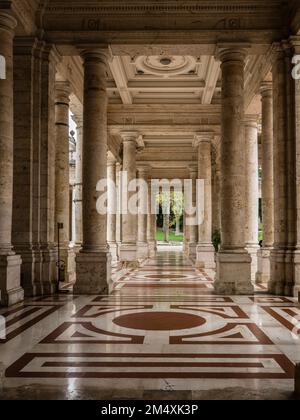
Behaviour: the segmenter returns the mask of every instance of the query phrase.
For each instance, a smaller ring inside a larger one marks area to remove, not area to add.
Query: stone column
[[[258,253],[258,269],[256,277],[256,283],[268,283],[270,279],[270,256],[274,241],[274,185],[273,162],[273,95],[272,82],[266,82],[261,85],[262,111],[262,213],[263,235],[263,246]]]
[[[116,226],[116,232],[117,252],[118,261],[120,257],[120,250],[122,239],[121,241],[122,235],[122,224],[121,203],[121,192],[120,183],[122,167],[120,163],[117,163],[116,166],[117,189],[117,205]]]
[[[75,206],[75,251],[77,252],[81,249],[82,245],[82,168],[83,134],[83,120],[82,116],[76,116],[78,115],[72,117],[77,127],[76,156],[75,175],[74,198]]]
[[[300,84],[299,71],[298,73],[298,77],[293,81],[294,85],[295,103],[295,122],[294,126],[295,130],[296,156],[295,155],[296,163],[296,210],[297,214],[296,223],[296,244],[294,256],[294,282],[293,293],[296,298],[297,296],[300,303]],[[294,48],[294,53],[300,56],[300,36],[291,39],[291,42]],[[297,378],[298,392],[300,396],[300,365],[297,368]]]
[[[274,126],[274,247],[271,252],[271,272],[269,286],[269,291],[274,294],[281,295],[290,295],[293,293],[294,281],[294,253],[296,241],[296,176],[295,141],[295,131],[293,110],[295,106],[292,85],[292,58],[289,48],[284,44],[275,44],[273,54],[273,74]]]
[[[258,161],[258,115],[250,116],[250,115],[245,118],[245,129],[246,173],[246,199],[245,203],[246,207],[246,217],[245,234],[246,248],[252,260],[251,267],[251,279],[253,283],[255,282],[257,267],[257,255],[259,248],[258,237],[259,225],[258,227],[259,204],[259,181],[258,172],[259,168]]]
[[[149,253],[149,257],[153,259],[156,255],[157,248],[156,235],[156,229],[157,231],[156,223],[157,221],[155,211],[155,198],[152,193],[151,184],[151,178],[148,182],[148,210],[147,231],[147,238]]]
[[[116,230],[117,201],[116,176],[116,160],[112,157],[108,159],[107,173],[108,185],[107,189],[108,201],[107,229],[107,239],[113,263],[117,261],[117,253]]]
[[[137,214],[133,214],[129,211],[128,206],[131,199],[136,193],[136,189],[133,191],[128,191],[128,185],[134,180],[136,180],[137,172],[136,162],[137,140],[140,133],[134,132],[122,132],[121,135],[123,143],[123,166],[122,189],[122,243],[120,251],[120,260],[126,266],[131,266],[136,265],[137,261]],[[124,176],[127,177],[127,185]]]
[[[255,291],[251,281],[251,258],[245,247],[245,233],[243,228],[246,222],[245,199],[245,141],[243,121],[244,117],[244,69],[247,50],[238,46],[220,47],[219,54],[222,64],[222,132],[221,161],[221,212],[222,244],[221,249],[217,256],[217,272],[215,284],[215,291],[219,294],[237,295],[251,294]]]
[[[60,259],[61,263],[65,268],[65,276],[64,281],[69,282],[75,281],[75,256],[73,250],[70,249],[70,177],[69,144],[69,107],[71,90],[71,86],[69,82],[56,82],[55,114],[56,134],[56,153],[55,176],[55,225],[56,231],[55,233],[56,243],[58,243],[58,234],[60,242]],[[62,226],[58,233],[58,225]]]
[[[38,198],[39,174],[36,169],[39,164],[37,157],[40,145],[35,142],[34,127],[39,124],[40,118],[37,114],[40,110],[40,104],[36,96],[36,90],[40,88],[40,72],[35,65],[41,61],[36,59],[38,48],[38,41],[33,38],[19,38],[14,41],[14,166],[12,240],[15,251],[21,256],[22,261],[21,270],[22,286],[26,296],[36,296],[36,290],[35,283],[40,281],[40,267],[41,261],[39,249],[39,205]]]
[[[55,84],[56,66],[60,59],[55,48],[51,45],[45,45],[42,51],[41,76],[41,122],[39,127],[41,136],[40,149],[40,168],[40,187],[39,191],[40,209],[40,222],[39,226],[40,232],[40,248],[42,256],[42,268],[41,283],[36,284],[37,294],[47,295],[55,293],[58,287],[57,262],[58,258],[55,240],[55,234],[56,230],[55,223],[55,161],[56,157],[55,124]]]
[[[77,281],[75,287],[75,293],[92,294],[100,294],[107,293],[111,280],[111,259],[107,244],[107,215],[99,213],[97,209],[97,200],[101,194],[97,189],[98,182],[107,178],[107,109],[108,101],[106,81],[107,77],[107,50],[100,49],[98,50],[85,51],[81,54],[84,61],[84,114],[83,119],[84,123],[83,136],[83,184],[82,188],[83,198],[83,241],[82,248],[76,259],[77,267]]]
[[[140,182],[139,189],[140,198],[139,202],[140,206],[138,217],[138,234],[137,251],[137,255],[139,260],[144,260],[149,257],[149,249],[147,239],[147,231],[148,209],[148,180],[149,166],[138,166],[138,177]]]
[[[198,239],[198,225],[194,223],[195,224],[191,224],[191,220],[189,219],[195,219],[196,215],[191,215],[191,217],[187,216],[185,221],[187,225],[186,229],[188,232],[188,257],[194,261],[196,260],[196,251]],[[198,172],[198,166],[192,166],[189,168],[190,174],[190,178],[192,181],[192,206],[196,208],[197,195],[196,190],[197,186]]]
[[[199,268],[209,268],[207,269],[215,268],[215,250],[212,243],[212,156],[211,152],[212,142],[214,137],[214,133],[197,133],[195,139],[195,145],[198,149],[198,179],[204,181],[204,195],[203,197],[204,201],[203,206],[204,212],[203,216],[204,216],[203,222],[199,225],[198,236],[197,256],[196,265]],[[203,198],[200,196],[199,200]]]
[[[0,304],[7,306],[17,303],[23,300],[24,296],[24,292],[20,284],[20,278],[21,260],[20,256],[15,254],[12,247],[12,222],[13,200],[13,129],[14,125],[13,102],[13,46],[14,30],[17,24],[14,18],[4,11],[0,10],[0,55],[4,57],[6,66],[6,79],[0,79],[0,290],[1,294],[0,299]]]

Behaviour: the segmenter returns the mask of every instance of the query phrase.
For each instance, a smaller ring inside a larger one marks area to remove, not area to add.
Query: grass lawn
[[[171,242],[183,242],[183,235],[176,236],[174,231],[170,231],[169,240]],[[164,241],[164,234],[162,229],[158,229],[157,231],[156,238],[157,241],[162,242]]]

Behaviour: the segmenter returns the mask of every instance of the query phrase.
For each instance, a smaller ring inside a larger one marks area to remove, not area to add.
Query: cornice
[[[184,14],[197,13],[202,14],[203,12],[216,13],[254,13],[281,7],[282,0],[272,0],[272,2],[261,2],[261,0],[244,1],[238,0],[232,0],[230,5],[227,0],[214,0],[201,2],[192,0],[183,2],[179,1],[168,1],[162,0],[160,1],[150,1],[146,2],[136,1],[119,2],[115,1],[104,1],[100,3],[95,1],[85,1],[79,2],[75,5],[67,5],[60,1],[50,1],[45,8],[45,13],[60,13],[63,11],[66,13],[93,13],[110,14],[115,13],[144,15],[149,13],[156,14],[168,13],[179,14]]]

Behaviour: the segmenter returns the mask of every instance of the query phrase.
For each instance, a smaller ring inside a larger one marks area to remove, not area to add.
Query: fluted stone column
[[[152,195],[151,183],[151,179],[149,179],[148,184],[148,206],[147,227],[147,239],[149,252],[149,256],[150,258],[154,258],[156,254],[157,248],[156,233],[157,227],[156,225],[157,221],[155,211],[155,198],[153,193]]]
[[[255,291],[251,281],[251,258],[245,247],[245,233],[243,228],[246,222],[245,195],[245,141],[243,121],[244,117],[244,70],[246,55],[246,49],[238,46],[222,46],[218,52],[222,63],[222,131],[221,162],[221,211],[222,243],[221,249],[217,256],[217,272],[215,284],[215,291],[219,294],[251,294]]]
[[[0,299],[0,304],[7,306],[17,303],[23,300],[24,296],[24,292],[20,285],[20,277],[21,260],[20,256],[15,254],[12,247],[12,221],[13,199],[13,129],[14,125],[13,102],[13,46],[14,30],[17,24],[14,18],[4,11],[0,10],[0,55],[4,57],[6,62],[6,79],[0,79],[0,290],[1,294]]]
[[[82,243],[82,163],[83,141],[83,120],[82,116],[75,115],[77,116],[73,116],[73,119],[76,124],[77,128],[76,154],[75,175],[74,198],[74,205],[75,215],[75,251],[77,252],[81,249]]]
[[[140,207],[138,217],[138,231],[137,254],[138,260],[144,260],[149,257],[149,249],[147,239],[147,233],[148,211],[148,184],[149,166],[138,166],[138,178],[143,183],[139,186],[140,200]]]
[[[266,82],[261,85],[262,111],[262,194],[262,214],[263,236],[263,246],[258,253],[258,269],[256,277],[256,283],[268,283],[270,279],[270,255],[274,242],[274,185],[273,162],[273,95],[272,82]]]
[[[198,240],[198,227],[197,223],[191,224],[190,219],[195,219],[196,215],[190,215],[192,216],[187,216],[185,221],[187,225],[186,228],[188,232],[188,239],[189,237],[188,246],[188,257],[192,259],[194,262],[196,259],[196,251]],[[196,203],[197,199],[196,198],[197,194],[196,190],[197,186],[198,172],[198,166],[191,166],[189,169],[190,174],[190,178],[192,181],[192,206],[196,208]]]
[[[59,229],[60,249],[60,259],[65,267],[65,281],[70,282],[75,281],[75,254],[70,248],[70,193],[69,148],[69,105],[70,101],[71,87],[69,82],[56,82],[55,120],[56,128],[56,154],[55,177],[55,208],[56,244],[58,241],[58,223],[63,227]]]
[[[128,191],[128,186],[132,180],[136,180],[137,173],[136,160],[137,142],[139,133],[135,132],[122,132],[121,135],[123,143],[123,166],[122,189],[122,244],[120,250],[120,259],[124,266],[131,266],[137,264],[137,215],[129,211],[128,205],[132,196],[136,194],[136,191]],[[127,186],[125,180],[123,176],[127,176]],[[126,188],[128,192],[126,195]]]
[[[215,250],[212,243],[212,163],[211,148],[214,135],[213,133],[198,133],[195,137],[195,145],[198,149],[198,179],[204,181],[204,215],[203,223],[199,224],[198,235],[197,255],[196,266],[200,268],[206,268],[210,269],[215,268]]]
[[[259,224],[258,226],[259,206],[259,181],[258,172],[259,168],[258,161],[258,116],[254,115],[249,115],[245,117],[245,138],[246,146],[245,144],[246,158],[246,199],[245,203],[246,209],[246,217],[245,234],[246,248],[252,260],[251,267],[251,278],[252,282],[255,282],[257,269],[257,254],[259,249],[258,238]]]
[[[83,241],[82,248],[76,259],[77,267],[77,279],[75,287],[75,293],[94,294],[107,293],[111,280],[111,259],[107,244],[107,214],[100,214],[97,210],[97,200],[101,194],[97,189],[98,182],[107,178],[107,110],[108,100],[106,83],[107,73],[107,51],[101,49],[90,51],[85,51],[81,54],[84,61],[84,106],[83,153],[83,184],[82,188],[83,198]]]
[[[107,239],[112,259],[113,262],[117,261],[117,253],[116,230],[117,201],[116,178],[116,161],[113,157],[108,159],[107,173],[108,185],[107,189],[108,201],[107,229]]]

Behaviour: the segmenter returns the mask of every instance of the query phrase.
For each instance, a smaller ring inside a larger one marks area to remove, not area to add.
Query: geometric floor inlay
[[[159,252],[157,259],[152,259],[138,269],[132,270],[126,275],[118,273],[115,268],[114,292],[108,296],[81,296],[63,295],[32,299],[24,304],[0,312],[7,322],[7,339],[0,341],[0,354],[5,370],[5,386],[26,385],[34,379],[34,383],[56,385],[72,379],[77,380],[76,384],[83,387],[92,383],[97,387],[161,389],[197,389],[222,386],[243,386],[249,383],[268,386],[273,379],[284,381],[275,384],[292,390],[295,363],[300,361],[300,307],[294,298],[268,296],[263,285],[255,296],[218,296],[213,294],[214,271],[210,270],[197,270],[180,252]]]

